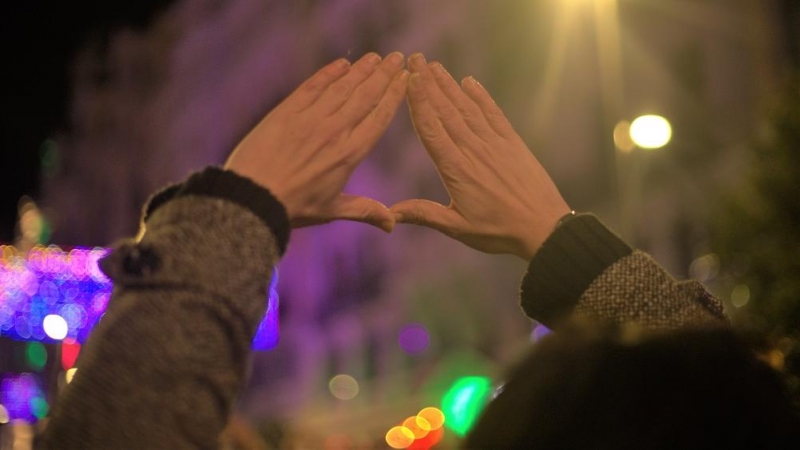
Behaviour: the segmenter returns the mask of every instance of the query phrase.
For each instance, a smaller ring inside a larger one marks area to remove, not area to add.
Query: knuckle
[[[418,206],[409,209],[404,215],[407,221],[412,224],[420,224],[425,223],[425,214],[423,210]]]
[[[393,111],[385,105],[378,105],[372,112],[372,119],[375,125],[380,127],[384,127],[389,125],[393,116]]]
[[[443,105],[438,108],[439,115],[445,120],[450,120],[454,119],[460,115],[457,109],[451,105]]]
[[[333,83],[329,88],[332,94],[333,94],[337,97],[346,99],[350,97],[353,91],[353,87],[346,83]]]
[[[439,124],[435,120],[429,119],[430,120],[425,120],[418,124],[418,131],[421,136],[428,139],[433,139],[437,138],[441,134]]]
[[[315,78],[313,78],[304,83],[303,88],[305,91],[312,92],[318,92],[322,90],[324,85],[321,81]]]
[[[357,103],[362,104],[371,104],[375,103],[379,94],[376,90],[367,87],[363,87],[355,90],[354,97]]]
[[[486,112],[486,116],[488,120],[498,123],[505,123],[505,117],[503,113],[499,111],[493,110]]]
[[[478,111],[474,108],[468,107],[469,106],[465,107],[462,107],[460,110],[462,116],[467,120],[473,120],[478,119],[479,115]]]
[[[405,94],[405,84],[398,82],[396,82],[389,85],[387,95],[391,97],[398,98],[402,98]]]

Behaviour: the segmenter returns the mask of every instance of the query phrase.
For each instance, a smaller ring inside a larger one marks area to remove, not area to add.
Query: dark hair
[[[690,329],[668,332],[644,332],[629,326],[591,326],[572,324],[537,343],[531,354],[514,369],[499,395],[489,404],[465,442],[465,449],[675,449],[694,448],[716,449],[796,447],[800,441],[800,417],[793,408],[781,376],[756,356],[751,340],[726,328]]]

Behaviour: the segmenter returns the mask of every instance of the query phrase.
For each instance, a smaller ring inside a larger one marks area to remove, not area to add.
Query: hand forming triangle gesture
[[[465,78],[459,85],[440,63],[427,63],[421,54],[413,54],[408,61],[410,72],[403,68],[403,55],[394,52],[383,59],[377,54],[370,53],[351,64],[342,58],[324,67],[305,82],[262,120],[239,144],[227,161],[225,168],[247,177],[267,188],[284,204],[293,227],[321,224],[340,219],[361,221],[391,232],[396,222],[417,224],[433,228],[478,250],[489,253],[507,253],[530,259],[558,222],[570,209],[550,178],[485,89],[472,77]],[[388,127],[405,96],[417,134],[434,163],[451,199],[449,206],[420,199],[404,200],[388,208],[374,199],[341,193],[355,168],[366,156]]]

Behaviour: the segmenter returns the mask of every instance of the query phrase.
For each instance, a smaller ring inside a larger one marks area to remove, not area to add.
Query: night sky
[[[143,28],[175,0],[145,0],[118,2],[95,0],[71,2],[34,0],[30,2],[16,2],[3,11],[1,22],[3,73],[1,105],[3,130],[0,160],[0,242],[12,242],[18,200],[22,195],[37,196],[40,176],[39,151],[42,143],[58,129],[68,127],[66,113],[69,103],[69,64],[80,45],[90,39],[104,39],[114,30],[121,27]]]

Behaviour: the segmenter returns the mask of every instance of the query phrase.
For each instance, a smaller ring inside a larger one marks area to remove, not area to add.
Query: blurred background
[[[53,244],[64,248],[104,246],[136,232],[142,204],[155,190],[209,164],[221,164],[243,134],[317,68],[338,57],[358,58],[365,51],[420,53],[442,62],[457,78],[473,75],[487,87],[576,211],[592,211],[633,245],[650,253],[676,277],[696,277],[724,301],[733,320],[775,336],[774,364],[797,373],[797,339],[800,323],[800,197],[800,85],[795,71],[800,60],[800,3],[792,0],[437,0],[294,0],[150,0],[117,2],[26,2],[7,7],[2,18],[4,76],[0,171],[0,240],[5,268],[25,263],[28,249]],[[280,345],[271,351],[255,353],[253,372],[231,432],[230,448],[452,448],[471,424],[463,404],[480,406],[502,382],[503,372],[545,331],[524,317],[517,303],[517,288],[526,263],[511,257],[480,254],[429,230],[400,226],[390,236],[360,224],[337,223],[293,232],[287,256],[280,264]],[[64,362],[78,344],[18,331],[18,318],[34,314],[9,300],[10,278],[2,278],[0,299],[0,373],[3,378],[0,419],[6,429],[43,418],[72,365]],[[353,177],[347,189],[390,204],[413,196],[448,202],[446,194],[403,109],[383,139]],[[446,427],[437,428],[435,415],[411,437],[394,428],[427,407],[444,409]],[[448,410],[454,398],[461,403],[461,412]]]

